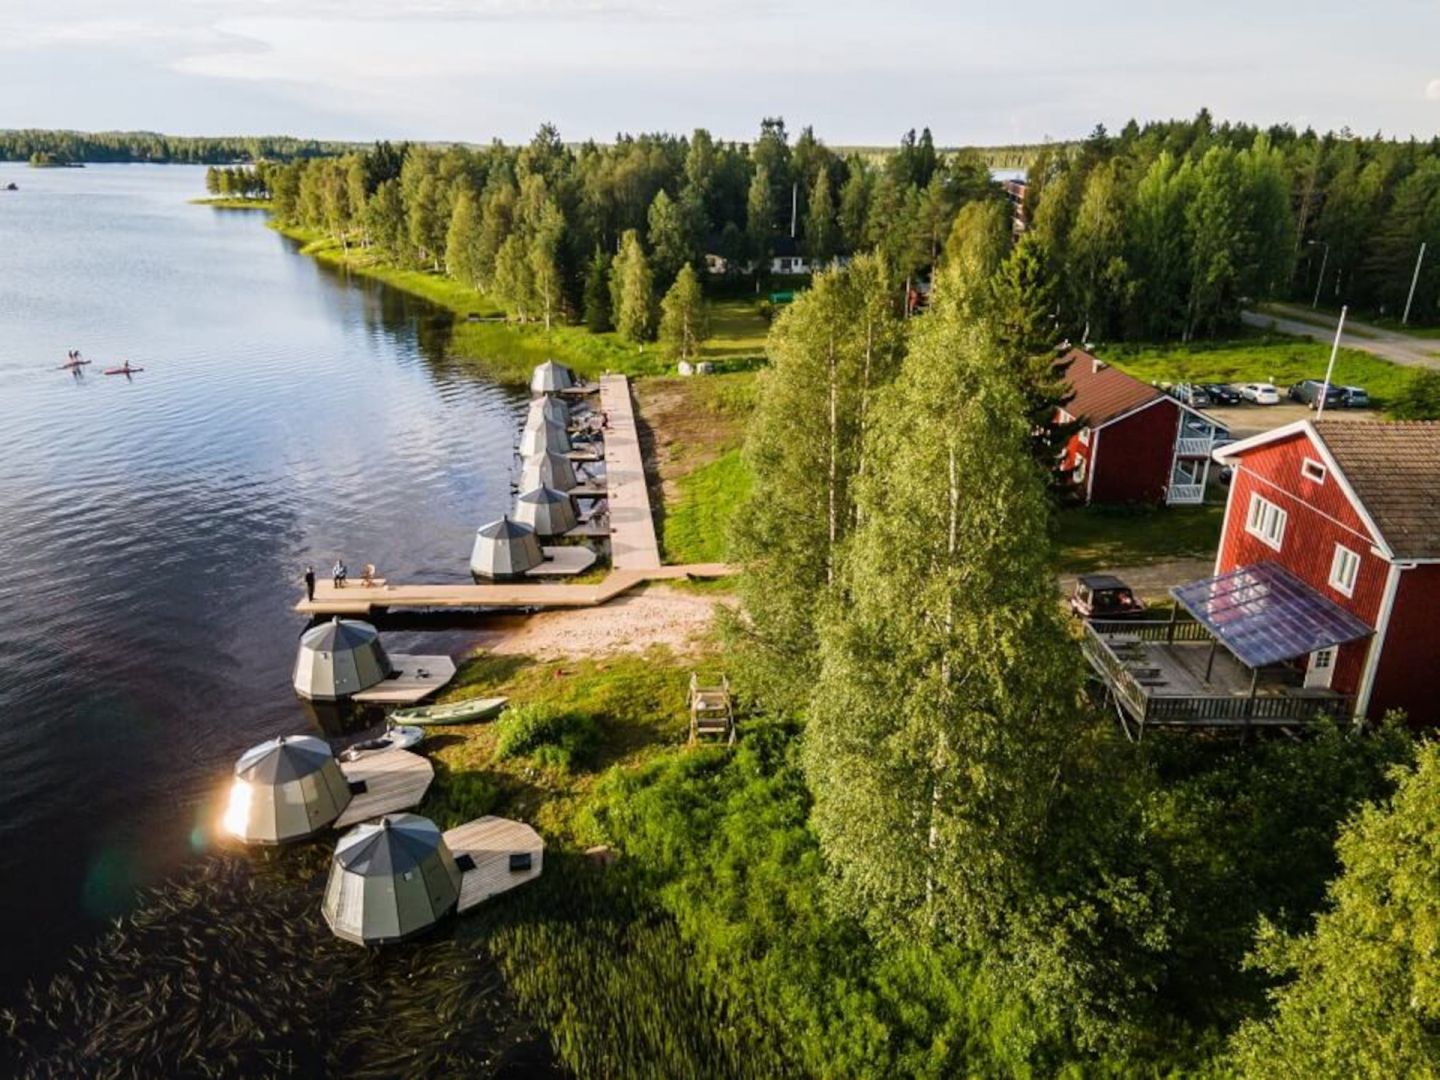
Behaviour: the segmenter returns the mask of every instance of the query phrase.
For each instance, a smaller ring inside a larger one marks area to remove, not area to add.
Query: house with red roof
[[[1078,427],[1061,452],[1060,469],[1069,476],[1075,496],[1084,503],[1198,504],[1203,502],[1213,449],[1227,430],[1214,419],[1080,349],[1072,349],[1056,363],[1070,396],[1056,417],[1061,423]]]
[[[1440,655],[1440,422],[1314,421],[1306,419],[1226,446],[1214,456],[1233,470],[1215,571],[1217,576],[1243,574],[1263,565],[1279,566],[1314,595],[1361,623],[1363,631],[1342,641],[1315,641],[1316,648],[1290,660],[1305,689],[1329,691],[1346,699],[1354,716],[1377,719],[1390,710],[1404,710],[1413,723],[1440,723],[1440,700],[1433,677]],[[1291,624],[1274,632],[1295,635],[1323,606],[1313,603],[1288,616]]]

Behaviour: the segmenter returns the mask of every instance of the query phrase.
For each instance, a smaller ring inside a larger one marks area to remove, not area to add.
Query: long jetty
[[[581,585],[525,581],[485,584],[395,584],[377,580],[372,586],[350,581],[338,588],[328,580],[317,581],[314,599],[301,598],[294,610],[308,616],[363,615],[394,610],[581,608],[602,605],[648,581],[715,578],[733,573],[731,566],[720,563],[665,566],[661,563],[628,378],[623,375],[606,375],[600,379],[600,407],[607,420],[604,436],[612,570],[602,581]]]

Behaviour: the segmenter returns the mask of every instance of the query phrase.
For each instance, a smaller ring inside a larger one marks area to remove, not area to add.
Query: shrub
[[[1422,370],[1413,374],[1404,387],[1394,398],[1390,410],[1393,417],[1400,420],[1429,420],[1440,419],[1440,371]]]
[[[549,704],[537,702],[507,710],[497,725],[496,757],[503,759],[530,755],[540,764],[566,770],[590,759],[599,742],[599,732],[592,717],[578,713],[562,711]]]

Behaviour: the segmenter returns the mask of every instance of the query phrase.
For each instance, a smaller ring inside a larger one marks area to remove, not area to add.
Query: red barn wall
[[[1440,565],[1426,564],[1401,572],[1399,582],[1368,711],[1370,719],[1378,719],[1391,709],[1404,709],[1412,723],[1426,725],[1440,724],[1440,697],[1434,686],[1434,670],[1440,659],[1440,636],[1436,632],[1436,612],[1440,610]]]
[[[1179,406],[1167,399],[1154,404],[1100,429],[1097,448],[1093,434],[1091,450],[1096,454],[1091,463],[1094,477],[1089,500],[1096,503],[1146,502],[1159,504],[1165,501],[1171,475],[1180,414]]]

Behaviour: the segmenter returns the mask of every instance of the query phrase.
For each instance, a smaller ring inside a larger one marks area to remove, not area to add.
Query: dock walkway
[[[661,562],[644,470],[634,406],[628,379],[625,375],[606,375],[600,379],[600,407],[608,422],[604,432],[606,483],[608,490],[612,565],[617,570],[647,570],[661,567]]]

